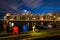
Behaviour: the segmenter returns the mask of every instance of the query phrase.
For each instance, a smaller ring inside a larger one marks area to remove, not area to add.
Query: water
[[[28,25],[26,24],[24,25],[23,26],[23,32],[27,32],[28,30]]]

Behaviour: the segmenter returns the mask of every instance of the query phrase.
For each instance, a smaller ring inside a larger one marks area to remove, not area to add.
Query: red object
[[[18,34],[18,26],[14,26],[13,29],[13,34]]]

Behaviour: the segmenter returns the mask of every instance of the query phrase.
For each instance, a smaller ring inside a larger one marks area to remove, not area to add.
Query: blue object
[[[27,32],[28,30],[28,25],[26,24],[24,25],[23,26],[23,32]]]

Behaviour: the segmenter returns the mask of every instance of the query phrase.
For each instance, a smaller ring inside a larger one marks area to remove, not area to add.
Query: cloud
[[[7,7],[11,8],[10,11],[12,9],[17,11],[18,12],[22,12],[20,11],[26,9],[31,11],[34,12],[38,13],[49,12],[53,12],[59,10],[60,10],[60,0],[0,0],[0,8],[9,8]]]
[[[25,5],[31,8],[36,8],[42,4],[42,0],[25,0],[23,1]]]

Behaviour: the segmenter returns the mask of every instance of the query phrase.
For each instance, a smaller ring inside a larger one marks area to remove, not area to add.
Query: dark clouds
[[[4,10],[2,10],[2,13],[3,11],[5,12],[9,10],[9,11],[14,13],[12,10],[14,10],[16,13],[20,13],[22,10],[28,10],[28,11],[31,11],[32,13],[47,13],[47,12],[56,12],[56,11],[60,11],[60,0],[0,0],[0,9],[4,9]],[[5,9],[6,11],[4,11]],[[12,9],[12,10],[11,10]],[[0,10],[1,11],[1,10]]]

